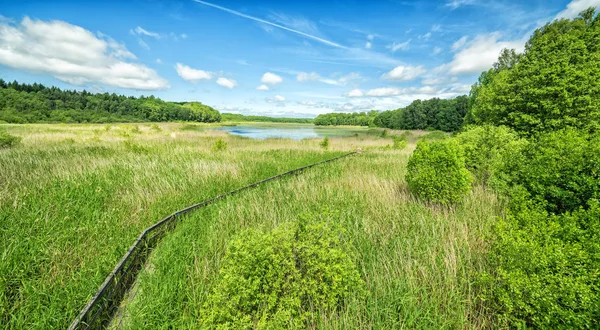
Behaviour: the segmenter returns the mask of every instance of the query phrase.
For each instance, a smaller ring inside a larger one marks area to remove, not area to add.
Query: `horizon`
[[[234,1],[139,1],[125,3],[60,1],[51,4],[38,1],[24,1],[6,4],[0,13],[0,78],[30,84],[35,82],[64,89],[114,93],[130,96],[153,95],[166,101],[185,102],[198,101],[222,112],[277,117],[311,118],[324,113],[398,109],[417,99],[450,98],[467,94],[481,72],[490,68],[503,48],[513,48],[521,52],[532,31],[557,18],[572,18],[586,8],[600,6],[600,0],[542,1],[523,3],[516,1],[483,1],[477,0],[327,3],[305,2],[298,4],[260,1],[250,4]]]

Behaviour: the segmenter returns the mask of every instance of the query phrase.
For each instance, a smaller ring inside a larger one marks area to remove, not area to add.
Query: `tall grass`
[[[271,183],[260,188],[220,202],[191,215],[155,250],[119,318],[112,325],[116,328],[201,328],[200,313],[209,293],[215,284],[227,244],[234,235],[247,228],[270,230],[284,223],[297,220],[299,214],[324,211],[340,213],[339,220],[347,232],[358,257],[357,263],[366,285],[367,300],[352,295],[343,307],[331,314],[322,314],[317,328],[326,329],[456,328],[479,328],[492,327],[478,303],[470,276],[485,267],[486,235],[495,215],[500,214],[501,207],[493,194],[478,187],[456,208],[442,208],[415,200],[406,190],[404,178],[409,151],[371,151],[308,171],[304,175]]]
[[[284,171],[341,154],[341,142],[328,153],[320,149],[317,141],[255,141],[233,137],[220,132],[181,131],[182,124],[160,124],[160,131],[149,125],[116,125],[107,130],[98,125],[4,125],[11,134],[22,137],[22,145],[0,152],[0,328],[17,329],[29,328],[40,329],[65,328],[85,304],[139,233],[146,227],[174,211],[224,192]],[[215,153],[211,148],[219,138],[228,142],[227,150]]]
[[[296,220],[300,213],[321,211],[325,208],[338,213],[358,256],[357,262],[367,290],[367,300],[351,297],[341,309],[332,314],[320,316],[319,328],[457,328],[490,326],[476,303],[469,274],[485,266],[482,256],[487,246],[484,238],[493,217],[500,209],[494,195],[479,189],[470,194],[464,204],[448,209],[425,204],[412,198],[405,188],[406,162],[417,138],[410,138],[408,147],[402,150],[383,150],[392,141],[372,134],[330,139],[328,152],[322,149],[318,139],[295,141],[283,139],[251,140],[205,130],[209,125],[191,129],[181,123],[158,124],[159,130],[151,124],[87,125],[3,125],[9,133],[23,138],[20,146],[0,151],[0,329],[42,329],[65,328],[85,304],[136,237],[142,230],[162,217],[191,204],[283,171],[332,157],[361,146],[365,153],[309,170],[303,174],[277,181],[226,199],[189,215],[157,247],[114,326],[130,328],[197,328],[201,307],[215,282],[227,244],[232,236],[246,228],[272,229],[282,223]],[[227,149],[216,152],[212,148],[219,139],[227,143]]]

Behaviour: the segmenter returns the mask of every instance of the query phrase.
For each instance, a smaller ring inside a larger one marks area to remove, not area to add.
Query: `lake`
[[[310,125],[271,124],[263,125],[245,125],[233,126],[223,126],[214,129],[225,131],[231,134],[255,139],[282,138],[287,138],[296,140],[300,140],[310,138],[322,138],[326,136],[330,137],[337,136],[348,136],[365,131],[365,129],[357,128],[343,128],[321,127]]]

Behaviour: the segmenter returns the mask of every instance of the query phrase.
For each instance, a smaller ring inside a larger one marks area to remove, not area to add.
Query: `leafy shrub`
[[[392,148],[397,150],[401,150],[405,148],[407,146],[407,142],[405,138],[402,136],[393,136],[393,143]]]
[[[326,136],[319,144],[323,149],[328,150],[329,146],[329,138]]]
[[[315,322],[316,311],[331,311],[338,307],[350,292],[362,292],[362,281],[350,253],[350,247],[344,238],[342,229],[334,222],[304,217],[295,223],[281,226],[269,233],[263,233],[247,229],[229,244],[219,274],[218,281],[208,298],[202,312],[202,323],[208,328],[235,329],[303,329]]]
[[[416,149],[409,159],[407,167],[406,180],[411,191],[416,195],[422,198],[447,205],[457,202],[463,198],[470,189],[471,180],[471,176],[469,172],[465,167],[465,162],[463,152],[456,140],[452,139],[431,142],[425,141],[419,142]]]
[[[380,137],[384,138],[388,136],[388,132],[387,129],[383,129],[381,132]]]
[[[590,136],[578,130],[572,129],[566,129],[558,131],[539,135],[537,138],[523,148],[522,155],[508,158],[503,178],[508,188],[513,190],[519,188],[524,189],[528,195],[524,199],[531,199],[535,202],[540,204],[549,212],[557,214],[574,210],[586,205],[588,200],[600,197],[600,135]]]
[[[518,153],[523,148],[525,141],[518,138],[515,132],[508,128],[503,126],[499,127],[488,125],[482,126],[472,126],[456,136],[464,151],[466,168],[470,171],[478,182],[486,184],[491,177],[500,170],[500,168],[508,158],[513,156]]]
[[[212,148],[212,149],[214,152],[218,152],[226,150],[228,146],[228,143],[221,138],[220,138],[216,140],[216,141]]]
[[[448,136],[447,134],[441,131],[433,131],[421,137],[420,139],[425,140],[442,140],[447,138]]]
[[[7,131],[2,128],[0,128],[0,149],[3,148],[10,148],[15,146],[20,143],[21,139],[20,137],[9,134]]]
[[[595,328],[600,320],[600,205],[597,200],[591,200],[587,210],[582,209],[561,215],[550,215],[542,207],[528,207],[511,215],[505,220],[500,220],[496,227],[496,238],[492,247],[490,260],[494,270],[494,281],[488,273],[482,276],[485,289],[484,298],[490,302],[501,326],[544,329],[567,328],[574,329]]]

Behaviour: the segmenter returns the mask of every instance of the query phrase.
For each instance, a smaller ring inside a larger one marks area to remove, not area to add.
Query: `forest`
[[[167,102],[153,96],[146,97],[142,96],[138,97],[119,95],[106,93],[96,94],[85,91],[65,90],[55,87],[47,87],[41,84],[21,84],[17,82],[6,82],[0,78],[0,121],[11,123],[49,123],[53,122],[76,123],[144,122],[175,121],[217,122],[221,121],[221,115],[217,110],[198,102],[187,102],[181,103]]]
[[[294,118],[278,117],[274,117],[254,115],[247,115],[227,113],[222,113],[221,115],[222,121],[227,122],[262,122],[285,123],[312,123],[314,119],[306,118]]]
[[[453,99],[446,100],[446,99],[433,98],[428,100],[415,100],[408,106],[394,110],[390,110],[379,112],[374,110],[367,113],[363,112],[357,113],[330,113],[317,116],[314,121],[314,125],[344,125],[373,126],[393,129],[412,130],[418,129],[425,130],[439,130],[449,132],[457,131],[462,128],[464,119],[468,109],[468,104],[469,100],[467,96],[460,96]]]

